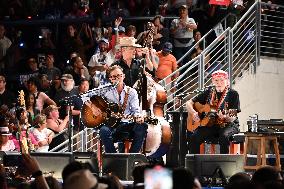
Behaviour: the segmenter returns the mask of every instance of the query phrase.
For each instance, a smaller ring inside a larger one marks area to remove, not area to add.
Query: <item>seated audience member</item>
[[[50,105],[56,105],[56,103],[48,96],[43,92],[38,91],[39,83],[39,82],[38,78],[34,77],[31,77],[27,82],[27,89],[29,93],[34,94],[36,103],[36,109],[37,109],[41,112],[45,104]]]
[[[9,108],[12,108],[14,103],[16,103],[16,98],[14,93],[10,91],[6,88],[6,78],[2,75],[0,75],[0,106],[5,105]]]
[[[34,94],[30,93],[29,94],[25,96],[26,107],[28,114],[28,122],[31,123],[32,123],[34,119],[40,112],[36,107],[36,98]]]
[[[51,130],[56,134],[58,134],[62,131],[68,126],[69,116],[67,115],[64,120],[59,119],[59,112],[58,110],[59,108],[53,105],[49,105],[48,107],[43,110],[43,111],[47,118],[46,123],[47,121],[47,123],[46,127]],[[63,142],[65,141],[64,133],[61,134],[56,136],[55,136],[52,141],[49,145],[49,150],[57,146]]]
[[[16,129],[15,134],[12,135],[12,138],[18,152],[19,151],[23,150],[26,152],[35,150],[38,146],[38,144],[33,134],[30,129],[31,125],[28,121],[28,113],[24,107],[18,107],[16,110],[16,117],[18,121],[18,122],[16,125]],[[20,138],[16,136],[19,135],[20,137]]]
[[[93,77],[94,82],[96,87],[100,85],[103,85],[107,83],[108,82],[106,76],[106,71],[111,64],[115,61],[112,51],[107,52],[108,48],[108,40],[103,38],[99,42],[99,51],[92,56],[88,64],[90,71],[90,73]]]
[[[41,114],[40,114],[36,116],[34,122],[34,126],[37,128],[34,128],[33,133],[38,143],[38,147],[39,146],[36,150],[38,152],[48,152],[49,146],[53,138],[54,134],[50,129],[46,128],[46,116]]]
[[[46,56],[46,59],[45,64],[47,64],[40,69],[42,69],[41,71],[42,73],[47,75],[47,79],[50,81],[51,81],[57,76],[61,77],[61,73],[60,69],[54,66],[54,55],[52,53],[48,53]]]
[[[15,146],[13,140],[10,140],[9,138],[12,134],[10,133],[9,128],[5,126],[1,126],[0,129],[0,151],[13,151],[15,150]]]
[[[86,66],[85,66],[81,57],[77,56],[71,59],[71,66],[66,67],[65,72],[64,70],[64,75],[69,74],[71,74],[73,77],[75,84],[76,85],[78,85],[80,81],[80,79],[85,78],[89,80],[90,79],[90,75],[88,70]]]

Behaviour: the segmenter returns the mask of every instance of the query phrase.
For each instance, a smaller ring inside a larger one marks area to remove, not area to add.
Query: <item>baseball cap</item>
[[[173,45],[169,42],[166,42],[163,46],[163,47],[162,51],[167,52],[172,52]]]
[[[62,80],[65,79],[69,80],[70,78],[70,80],[74,78],[73,77],[71,74],[63,74],[61,78]]]

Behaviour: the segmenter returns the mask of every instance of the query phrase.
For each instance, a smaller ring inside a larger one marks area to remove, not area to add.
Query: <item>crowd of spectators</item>
[[[0,173],[0,187],[3,189],[18,189],[22,188],[29,189],[74,189],[80,188],[81,189],[124,189],[122,188],[131,189],[129,188],[138,189],[148,188],[167,189],[179,189],[183,188],[194,189],[201,189],[202,187],[215,187],[227,189],[278,189],[283,188],[283,180],[281,172],[272,166],[267,166],[260,168],[253,173],[239,172],[225,179],[217,184],[212,183],[208,186],[200,183],[198,178],[187,168],[170,168],[162,165],[145,163],[136,165],[133,168],[132,174],[133,182],[125,182],[114,173],[98,176],[97,172],[90,163],[84,163],[76,161],[72,161],[64,167],[61,173],[63,179],[55,179],[52,175],[46,176],[41,169],[41,166],[35,158],[28,154],[23,154],[20,158],[23,167],[14,172],[1,166]],[[214,178],[218,180],[223,178]]]

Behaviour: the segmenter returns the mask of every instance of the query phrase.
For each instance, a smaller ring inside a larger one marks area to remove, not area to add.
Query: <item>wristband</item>
[[[34,171],[36,172],[32,173],[32,177],[35,178],[43,175],[43,172],[41,170],[37,170],[39,171]]]

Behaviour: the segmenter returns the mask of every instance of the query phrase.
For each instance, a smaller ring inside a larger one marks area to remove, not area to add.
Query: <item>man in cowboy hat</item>
[[[200,123],[200,120],[205,120],[203,119],[209,118],[209,123],[205,125],[198,124],[198,128],[194,129],[192,134],[190,137],[189,148],[189,152],[193,154],[200,154],[200,144],[209,139],[218,139],[220,146],[220,154],[229,154],[229,149],[230,137],[239,131],[239,122],[236,116],[236,113],[240,112],[240,105],[239,96],[238,92],[230,88],[229,89],[229,84],[228,73],[222,70],[218,70],[212,73],[212,79],[213,87],[210,87],[196,96],[189,100],[186,104],[189,116],[193,121],[193,123]],[[206,115],[200,114],[196,108],[196,103],[199,103],[203,105],[210,105],[210,112],[206,112]],[[210,124],[210,127],[207,125]]]
[[[135,57],[136,52],[136,48],[141,48],[141,45],[137,44],[136,43],[136,39],[133,37],[121,37],[123,38],[119,38],[119,44],[115,47],[117,48],[121,48],[121,59],[113,64],[114,65],[119,65],[123,70],[124,75],[125,73],[125,79],[124,81],[127,86],[131,86],[132,87],[139,78],[139,74],[141,70],[141,67],[142,61],[135,61],[134,57]],[[149,69],[154,67],[152,66],[154,65],[148,65],[148,61],[146,61],[146,71],[153,71]]]

